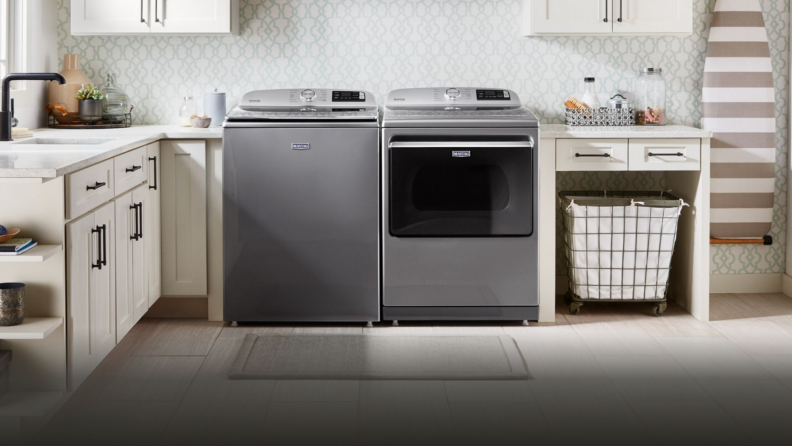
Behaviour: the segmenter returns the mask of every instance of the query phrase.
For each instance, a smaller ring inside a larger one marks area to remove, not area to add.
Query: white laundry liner
[[[682,210],[687,204],[682,200],[664,192],[615,192],[563,191],[559,193],[564,226],[565,254],[568,266],[570,290],[579,300],[665,300],[668,284],[679,219]]]

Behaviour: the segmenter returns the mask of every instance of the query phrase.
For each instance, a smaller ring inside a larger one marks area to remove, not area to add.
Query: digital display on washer
[[[505,100],[507,101],[511,99],[509,91],[503,90],[477,90],[477,99],[480,100],[490,101]]]
[[[332,102],[366,102],[365,92],[350,91],[332,91]]]

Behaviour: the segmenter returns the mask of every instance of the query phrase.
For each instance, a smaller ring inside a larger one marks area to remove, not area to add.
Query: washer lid
[[[226,118],[230,121],[283,120],[320,120],[351,119],[376,120],[378,116],[377,105],[373,94],[361,90],[299,88],[295,89],[261,90],[248,92],[240,99],[240,104],[231,111]]]

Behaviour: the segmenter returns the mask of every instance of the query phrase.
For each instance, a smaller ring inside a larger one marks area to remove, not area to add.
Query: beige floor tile
[[[359,422],[361,428],[371,432],[390,433],[400,431],[415,433],[419,432],[440,437],[447,435],[451,428],[450,413],[443,381],[392,381],[360,381]]]
[[[357,402],[359,398],[359,392],[360,382],[356,380],[278,380],[275,386],[272,401],[284,402]]]
[[[300,326],[294,327],[293,332],[295,334],[363,334],[363,324],[356,326]]]
[[[736,431],[740,430],[733,419],[714,400],[702,400],[698,401],[636,401],[629,403],[648,431],[661,430],[672,430],[686,432],[705,430]]]
[[[738,424],[744,428],[757,429],[788,429],[791,434],[790,421],[792,419],[792,391],[782,383],[773,378],[766,379],[752,378],[736,378],[734,379],[699,379],[698,381],[701,385]]]
[[[629,327],[611,325],[608,330],[587,330],[575,325],[575,328],[582,340],[592,353],[597,356],[634,355],[638,356],[657,355],[666,355],[667,353],[654,338],[644,331]]]
[[[107,385],[98,397],[98,401],[131,402],[178,402],[182,399],[205,359],[203,356],[130,356],[125,364]]]
[[[732,320],[711,322],[711,325],[715,328],[745,353],[758,355],[769,354],[783,354],[792,355],[792,334],[776,324],[768,320],[760,320],[751,319],[747,320]]]
[[[362,332],[366,335],[379,336],[430,336],[434,334],[433,327],[430,325],[407,325],[403,324],[398,326],[393,326],[384,322],[383,324],[378,324],[373,327],[364,327]]]
[[[551,327],[533,331],[531,336],[522,336],[514,338],[528,368],[529,374],[535,379],[549,378],[554,379],[562,378],[579,379],[607,378],[605,372],[578,334],[570,327]]]
[[[435,335],[446,336],[500,336],[505,334],[503,327],[499,325],[447,325],[437,325],[433,326],[433,332]]]
[[[788,387],[792,390],[792,355],[751,355],[751,358],[757,362]]]
[[[269,407],[261,434],[261,444],[286,445],[348,445],[357,443],[358,410],[357,403],[353,402],[272,402]]]
[[[214,377],[227,378],[229,374],[231,366],[237,356],[244,339],[236,337],[228,337],[221,339],[217,339],[213,345],[211,350],[205,359],[198,373],[198,377]]]
[[[233,327],[229,324],[226,324],[223,328],[217,340],[224,339],[232,339],[243,338],[248,334],[289,334],[293,332],[294,327],[290,325],[256,325],[244,324],[237,327]]]
[[[711,400],[711,398],[685,370],[670,356],[598,356],[597,359],[622,395],[628,402],[641,401],[684,401]]]
[[[736,296],[732,294],[712,294],[710,297],[710,321],[745,320],[758,319],[762,319],[763,315],[759,311]]]
[[[211,322],[194,319],[163,319],[133,353],[135,355],[175,355],[192,356],[207,355],[223,327],[223,322]]]
[[[467,444],[499,444],[520,443],[527,438],[531,438],[533,431],[550,429],[536,402],[472,401],[454,401],[449,403],[453,433],[457,438],[464,439]]]
[[[494,381],[480,380],[482,381],[445,381],[445,386],[448,402],[484,402],[488,401],[503,402],[527,402],[535,400],[527,380],[513,381],[506,380]]]
[[[647,318],[641,321],[640,325],[643,330],[650,335],[656,337],[694,337],[705,336],[719,337],[723,335],[706,322],[699,321],[678,304],[671,302],[662,317]]]
[[[275,382],[264,380],[230,380],[214,378],[196,378],[169,424],[163,437],[166,444],[209,445],[231,444],[236,445],[256,445],[261,444],[263,426]]]
[[[641,428],[639,421],[627,402],[621,395],[610,379],[578,379],[574,380],[562,379],[549,380],[543,379],[529,382],[546,419],[552,428],[564,430],[587,429],[618,430],[632,430]]]
[[[661,337],[656,339],[663,347],[689,374],[695,378],[748,377],[766,377],[771,375],[757,363],[726,338],[710,337]]]
[[[43,445],[128,445],[133,446],[157,444],[178,406],[176,402],[97,402],[82,407],[78,410],[61,410],[45,428],[34,443]]]

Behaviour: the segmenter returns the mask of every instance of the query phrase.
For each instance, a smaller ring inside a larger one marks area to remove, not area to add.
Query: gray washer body
[[[224,268],[224,319],[230,321],[311,322],[366,322],[380,320],[379,185],[379,127],[375,111],[372,119],[353,121],[308,120],[297,122],[226,122],[224,132],[223,172]],[[302,150],[294,150],[292,144],[298,144]]]
[[[382,180],[383,320],[538,320],[539,308],[538,245],[538,197],[539,129],[533,113],[523,109],[495,116],[477,116],[471,113],[434,119],[434,112],[418,113],[411,117],[405,112],[385,112],[382,133]],[[483,141],[481,150],[486,150],[486,139],[491,138],[522,138],[534,142],[531,154],[532,165],[524,173],[531,176],[532,189],[522,191],[532,194],[532,235],[519,237],[395,237],[390,231],[390,159],[392,142],[402,140],[420,140]]]

